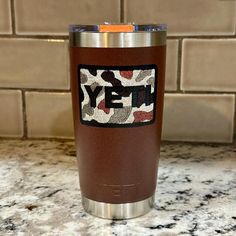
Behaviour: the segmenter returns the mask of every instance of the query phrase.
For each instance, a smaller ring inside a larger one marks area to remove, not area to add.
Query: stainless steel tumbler
[[[140,216],[148,212],[153,206],[156,186],[162,124],[166,51],[166,25],[109,24],[101,25],[71,25],[70,30],[70,55],[72,96],[78,165],[83,206],[86,212],[98,217],[112,219],[126,219]]]

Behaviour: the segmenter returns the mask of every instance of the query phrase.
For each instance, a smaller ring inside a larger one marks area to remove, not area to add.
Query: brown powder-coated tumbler
[[[162,124],[166,51],[166,25],[105,24],[103,25],[76,25],[70,26],[70,50],[71,78],[74,124],[80,183],[83,207],[89,213],[98,217],[110,219],[124,219],[133,218],[147,213],[153,206],[156,186]]]

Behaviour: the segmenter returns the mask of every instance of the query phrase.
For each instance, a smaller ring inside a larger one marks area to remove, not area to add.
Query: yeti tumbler
[[[139,25],[131,24],[74,25],[70,26],[70,51],[71,81],[73,112],[80,185],[82,197],[82,204],[86,212],[98,217],[110,219],[126,219],[140,216],[148,212],[153,206],[156,186],[162,124],[166,51],[166,25]]]

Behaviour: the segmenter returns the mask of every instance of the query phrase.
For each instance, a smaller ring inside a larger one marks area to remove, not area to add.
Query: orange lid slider
[[[99,32],[134,32],[134,26],[132,25],[114,25],[108,24],[106,25],[99,25]]]

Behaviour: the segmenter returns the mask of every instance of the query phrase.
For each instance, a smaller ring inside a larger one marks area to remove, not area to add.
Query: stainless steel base
[[[154,195],[150,197],[141,201],[129,203],[117,204],[107,203],[95,201],[82,196],[82,204],[86,212],[97,217],[108,219],[128,219],[137,217],[145,214],[149,212],[153,206],[154,202]]]

